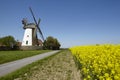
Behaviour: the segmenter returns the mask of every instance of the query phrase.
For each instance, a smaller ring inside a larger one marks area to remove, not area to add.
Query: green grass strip
[[[0,64],[1,64],[12,61],[24,58],[29,57],[31,56],[40,54],[46,52],[51,51],[49,50],[37,50],[33,51],[0,51]]]
[[[32,73],[32,68],[35,66],[44,64],[46,60],[47,62],[48,58],[49,60],[53,58],[51,57],[53,57],[59,53],[64,52],[62,51],[61,51],[56,54],[54,54],[50,56],[45,58],[32,63],[24,67],[22,67],[22,68],[15,71],[6,75],[6,76],[1,77],[0,80],[14,80],[15,78],[24,77],[24,74],[27,73],[29,74]]]

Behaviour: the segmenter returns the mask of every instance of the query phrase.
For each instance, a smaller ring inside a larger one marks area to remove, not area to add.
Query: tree
[[[43,44],[44,49],[57,50],[59,49],[61,45],[60,44],[57,39],[52,37],[53,36],[48,36],[50,37],[47,37]]]
[[[16,42],[13,36],[8,36],[0,38],[0,45],[5,46],[12,47],[13,49],[13,47],[16,43]]]

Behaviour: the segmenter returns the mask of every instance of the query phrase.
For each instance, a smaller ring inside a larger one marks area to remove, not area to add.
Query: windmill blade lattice
[[[44,42],[44,37],[40,28],[39,27],[40,21],[40,17],[37,24],[37,22],[34,15],[32,10],[30,6],[29,8],[32,15],[37,28],[41,36],[41,37],[43,40]]]

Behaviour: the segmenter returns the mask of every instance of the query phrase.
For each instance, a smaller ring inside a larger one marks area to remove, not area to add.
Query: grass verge
[[[74,61],[73,57],[69,50],[65,50],[61,52],[50,59],[46,60],[44,63],[45,64],[39,65],[39,64],[33,67],[32,68],[30,72],[29,73],[25,73],[23,77],[19,77],[13,80],[81,80],[80,76],[81,78],[80,72],[77,68]]]
[[[0,51],[0,64],[1,64],[12,61],[20,59],[27,57],[28,57],[39,54],[50,51],[51,50],[36,50],[34,51]]]
[[[32,71],[34,66],[39,65],[37,64],[41,65],[44,64],[45,61],[49,59],[50,59],[56,55],[58,54],[53,54],[55,55],[52,55],[43,59],[39,60],[35,62],[33,62],[33,63],[21,68],[22,69],[19,69],[13,72],[8,74],[8,75],[1,77],[0,76],[0,80],[15,80],[17,78],[18,80],[22,80],[20,79],[19,78],[19,77],[23,77],[27,74],[24,73],[29,73],[30,75]],[[63,52],[61,51],[59,52],[57,53],[59,53]]]

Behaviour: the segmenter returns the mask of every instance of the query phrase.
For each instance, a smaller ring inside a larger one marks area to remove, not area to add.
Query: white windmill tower
[[[38,43],[37,30],[41,36],[41,37],[44,42],[44,38],[41,30],[39,27],[40,21],[40,17],[38,21],[38,23],[36,20],[34,16],[33,12],[31,8],[29,8],[32,15],[35,23],[27,23],[27,20],[24,18],[22,21],[23,26],[24,25],[23,27],[25,31],[24,34],[23,38],[22,45],[21,49],[26,49],[24,50],[29,49],[38,49],[40,47]]]

